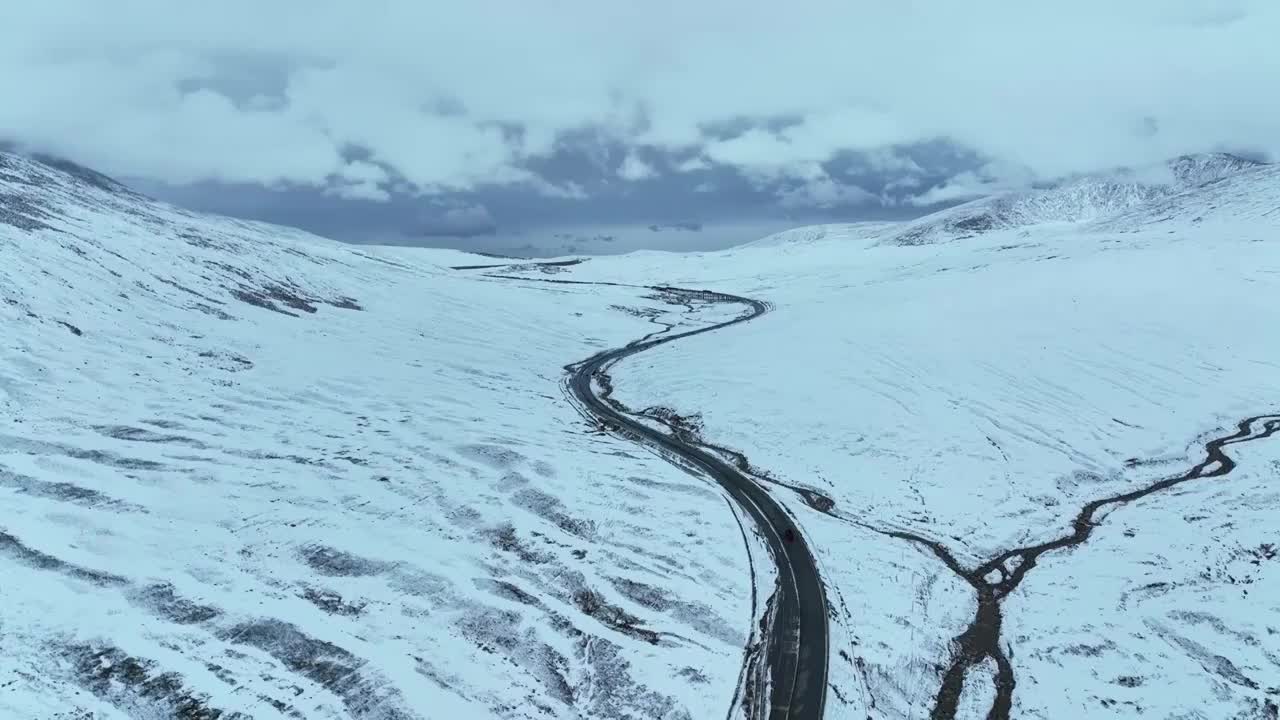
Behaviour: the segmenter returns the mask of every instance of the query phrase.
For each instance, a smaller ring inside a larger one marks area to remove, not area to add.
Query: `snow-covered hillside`
[[[615,367],[613,395],[633,407],[676,412],[707,440],[742,451],[796,518],[818,560],[831,611],[828,719],[929,717],[961,634],[975,620],[976,588],[912,537],[938,542],[968,571],[1004,551],[1062,537],[1083,504],[1184,473],[1243,418],[1280,410],[1280,170],[1215,155],[1174,161],[1163,179],[1094,180],[961,206],[907,225],[860,224],[800,229],[729,251],[681,255],[648,251],[566,265],[505,268],[506,281],[448,267],[495,263],[459,252],[347,247],[279,228],[190,214],[143,199],[101,178],[0,154],[0,408],[0,588],[0,717],[298,717],[724,717],[756,617],[751,576],[765,565],[715,486],[584,424],[560,392],[563,365],[654,332],[656,321],[711,322],[629,286],[547,283],[546,279],[709,288],[769,301],[775,309],[753,322],[651,349]],[[1106,510],[1084,545],[1046,553],[1001,604],[999,644],[1014,676],[1012,718],[1275,718],[1280,697],[1280,438],[1230,446],[1235,469]],[[955,718],[987,718],[999,663],[986,659],[970,668]]]
[[[1183,235],[1191,231],[1203,234],[1244,233],[1247,238],[1260,241],[1274,239],[1276,230],[1280,225],[1280,164],[1257,165],[1197,187],[1186,189],[1099,221],[1094,229],[1098,231],[1151,232],[1160,230],[1168,234]]]
[[[7,718],[408,718],[721,717],[732,700],[752,616],[750,578],[741,530],[720,496],[704,484],[619,440],[592,434],[560,392],[561,366],[653,331],[647,316],[677,310],[622,287],[568,293],[461,276],[445,266],[487,260],[454,252],[352,248],[277,227],[191,214],[147,200],[85,170],[72,173],[0,153],[0,682],[0,717]]]
[[[1075,225],[1106,220],[1127,212],[1145,215],[1146,209],[1163,200],[1181,196],[1204,197],[1198,190],[1221,180],[1256,172],[1265,173],[1274,171],[1273,167],[1225,153],[1180,156],[1163,165],[1135,170],[1122,169],[1111,173],[1067,179],[1047,188],[1006,192],[974,200],[910,221],[894,223],[862,223],[815,226],[793,229],[747,245],[753,247],[811,242],[827,235],[876,240],[884,244],[913,246],[962,240],[992,233],[1054,224]]]
[[[927,717],[964,616],[973,612],[974,592],[929,551],[884,532],[911,532],[942,542],[968,568],[1001,552],[1065,535],[1082,504],[1182,473],[1204,458],[1204,441],[1228,434],[1243,417],[1280,412],[1280,216],[1280,168],[1258,165],[1087,223],[994,228],[964,241],[909,247],[851,241],[848,226],[798,230],[786,256],[761,246],[681,258],[600,259],[573,269],[579,279],[621,279],[654,272],[670,283],[700,285],[770,300],[776,311],[740,330],[663,347],[617,369],[618,396],[634,406],[661,405],[696,416],[704,436],[739,450],[782,483],[811,487],[834,500],[834,516],[820,513],[784,488],[844,606],[849,664],[833,661],[834,717]],[[1280,438],[1232,447],[1239,465],[1229,476],[1189,483],[1109,512],[1086,545],[1045,555],[1004,603],[1002,642],[1015,674],[1013,718],[1274,717],[1280,698],[1280,519]],[[968,681],[958,717],[985,718],[994,690],[982,667]]]
[[[846,243],[854,243],[877,238],[886,232],[899,227],[900,223],[894,222],[860,222],[856,223],[807,226],[791,229],[770,235],[741,245],[742,248],[777,248],[780,253],[791,253],[796,246],[805,246],[825,241],[836,240]]]

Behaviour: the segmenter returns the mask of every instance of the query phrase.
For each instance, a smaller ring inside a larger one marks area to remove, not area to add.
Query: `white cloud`
[[[704,157],[698,156],[694,156],[680,163],[676,169],[681,172],[694,172],[708,169],[712,166]]]
[[[803,172],[807,174],[817,172],[815,158],[806,157],[802,150],[793,146],[789,139],[784,136],[761,129],[751,129],[740,135],[726,140],[711,141],[705,148],[705,155],[716,163],[742,168],[748,175],[765,176],[789,175]]]
[[[348,164],[338,173],[328,191],[340,197],[351,199],[362,199],[383,202],[390,200],[392,196],[385,186],[390,180],[390,176],[385,169],[372,163],[361,161],[355,161]]]
[[[873,203],[878,201],[878,197],[858,186],[838,183],[832,178],[826,175],[810,179],[796,187],[779,192],[780,205],[787,208],[825,208]]]
[[[656,170],[633,153],[628,153],[617,173],[622,179],[630,181],[639,181],[655,177],[657,174]]]
[[[1279,5],[1272,0],[1079,0],[1051,5],[1008,0],[874,2],[870,0],[799,0],[788,4],[734,0],[627,2],[620,0],[564,0],[553,7],[498,0],[448,4],[382,0],[376,12],[357,0],[229,0],[211,5],[164,1],[46,0],[6,7],[0,67],[0,135],[73,156],[110,172],[180,183],[204,179],[326,187],[350,175],[349,148],[359,147],[424,193],[500,182],[533,183],[524,160],[549,154],[566,131],[592,128],[627,143],[694,150],[708,160],[741,168],[749,177],[821,182],[820,165],[844,149],[881,153],[891,144],[950,137],[991,159],[1049,176],[1126,164],[1140,165],[1185,152],[1240,145],[1280,155],[1280,95],[1269,91],[1280,76]],[[709,137],[705,129],[748,117],[797,119],[779,131],[753,130],[735,138]],[[338,183],[372,193],[391,184]]]
[[[944,183],[902,200],[902,204],[922,207],[937,204],[969,200],[998,193],[1024,188],[1035,181],[1026,167],[997,163],[989,163],[980,168],[961,172],[950,178]],[[913,186],[900,182],[897,186],[906,188]]]
[[[706,156],[721,164],[737,167],[749,177],[764,180],[785,177],[813,180],[825,176],[822,164],[840,151],[858,151],[872,153],[883,162],[885,158],[897,156],[885,150],[892,145],[924,139],[895,124],[887,114],[852,107],[819,112],[804,118],[798,123],[776,131],[752,129],[732,138],[709,142],[705,147]]]
[[[1004,188],[999,187],[988,180],[984,180],[974,173],[966,171],[953,177],[943,184],[933,187],[922,193],[907,197],[903,202],[907,205],[923,207],[943,203],[951,203],[965,200],[969,200],[992,194]]]

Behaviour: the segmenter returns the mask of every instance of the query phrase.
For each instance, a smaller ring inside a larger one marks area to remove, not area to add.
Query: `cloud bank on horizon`
[[[545,198],[576,199],[592,194],[582,184],[540,170],[570,147],[594,164],[602,183],[627,185],[729,170],[756,187],[774,187],[781,207],[884,202],[890,189],[904,206],[951,199],[984,187],[1163,160],[1181,153],[1225,149],[1280,156],[1280,95],[1270,91],[1280,73],[1280,5],[1272,0],[1077,0],[1072,3],[804,0],[783,4],[758,0],[559,0],[551,4],[482,0],[446,4],[404,0],[236,0],[199,4],[152,0],[47,0],[7,7],[0,68],[0,138],[64,155],[111,173],[176,185],[204,182],[309,188],[338,197],[377,200],[517,185]],[[929,179],[911,149],[939,142],[971,154],[975,162],[948,177]],[[865,188],[834,170],[833,163],[850,158],[893,179],[883,187]]]

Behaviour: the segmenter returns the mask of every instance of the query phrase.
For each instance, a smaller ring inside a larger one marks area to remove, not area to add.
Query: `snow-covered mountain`
[[[561,392],[564,365],[661,330],[714,320],[635,285],[702,287],[767,300],[773,310],[750,323],[655,348],[616,366],[613,395],[630,406],[681,417],[705,439],[742,452],[794,518],[816,556],[831,612],[827,718],[927,718],[986,587],[1018,569],[1013,560],[972,583],[912,536],[944,546],[962,570],[1067,533],[1083,504],[1181,475],[1242,421],[1280,408],[1280,170],[1220,156],[1176,160],[1162,177],[1078,179],[1057,188],[975,202],[905,226],[864,224],[803,228],[721,253],[643,252],[560,265],[461,270],[502,261],[450,251],[346,246],[283,228],[188,213],[141,197],[94,173],[0,154],[0,635],[0,717],[704,718],[730,714],[764,601],[751,579],[769,566],[766,550],[714,486],[583,422]],[[967,668],[955,718],[986,718],[1006,669],[1013,676],[1012,718],[1275,717],[1280,666],[1278,438],[1228,446],[1230,473],[1188,482],[1100,512],[1087,543],[1045,553],[999,604],[998,644],[1008,669],[989,657]],[[934,244],[903,248],[903,231]]]
[[[1200,154],[1180,156],[1166,164],[1173,177],[1173,184],[1179,191],[1202,186],[1245,171],[1256,169],[1265,164],[1259,161],[1228,153],[1204,153]]]
[[[794,246],[805,246],[830,240],[837,240],[848,243],[855,243],[861,240],[873,239],[899,226],[898,222],[859,222],[843,224],[832,224],[800,227],[779,232],[739,246],[745,248],[777,248],[779,252],[791,252]]]
[[[544,718],[548,717],[697,718],[722,715],[732,700],[751,619],[750,577],[740,528],[720,497],[701,482],[619,440],[593,434],[560,392],[561,366],[651,332],[669,306],[626,288],[598,288],[572,294],[459,276],[449,265],[494,261],[454,252],[351,247],[277,227],[188,213],[138,196],[98,175],[0,153],[0,643],[0,718]]]
[[[1093,229],[1101,231],[1153,231],[1162,227],[1166,232],[1181,232],[1190,226],[1202,232],[1245,232],[1260,240],[1273,238],[1273,229],[1280,225],[1280,164],[1254,164],[1196,186],[1184,187],[1146,204],[1098,221]]]
[[[910,221],[899,223],[861,223],[798,228],[750,244],[757,246],[809,241],[815,236],[837,232],[862,238],[873,238],[884,244],[914,246],[961,240],[990,233],[1042,225],[1101,222],[1129,212],[1142,215],[1160,201],[1189,193],[1194,196],[1196,189],[1239,175],[1268,171],[1269,166],[1225,152],[1182,156],[1157,167],[1118,170],[1112,173],[1072,178],[1046,188],[1007,192],[977,199]]]
[[[770,300],[776,310],[739,330],[662,347],[616,372],[617,396],[631,406],[659,405],[698,415],[701,433],[743,453],[781,481],[810,488],[834,503],[826,514],[791,499],[833,591],[833,648],[844,648],[850,662],[833,661],[830,717],[920,718],[935,711],[942,671],[958,657],[957,639],[974,620],[975,587],[905,533],[939,542],[966,572],[1010,551],[1067,536],[1085,504],[1181,476],[1204,461],[1209,440],[1230,436],[1244,418],[1280,413],[1280,409],[1280,168],[1251,166],[1091,222],[1014,225],[962,240],[913,248],[880,243],[853,225],[796,229],[763,245],[676,259],[655,255],[593,260],[574,269],[575,279],[622,280],[644,274]],[[1279,436],[1228,448],[1235,465],[1226,476],[1195,480],[1104,512],[1086,543],[1045,553],[1016,589],[1000,600],[999,646],[1009,662],[1012,718],[1270,718],[1280,706],[1280,554],[1277,550],[1280,450]],[[988,718],[1003,670],[990,657],[967,670],[956,718]],[[980,582],[999,583],[1015,562]]]

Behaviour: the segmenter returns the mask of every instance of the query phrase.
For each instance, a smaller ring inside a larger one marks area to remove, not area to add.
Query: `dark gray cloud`
[[[498,226],[486,206],[480,204],[450,203],[437,201],[429,204],[405,230],[406,236],[428,238],[438,237],[467,238],[496,234]]]
[[[384,199],[341,197],[312,188],[294,186],[265,189],[257,185],[205,183],[173,187],[136,178],[130,183],[154,196],[197,209],[292,225],[346,241],[430,245],[527,253],[548,248],[612,252],[651,247],[703,249],[750,240],[751,227],[770,232],[800,223],[908,217],[925,211],[903,200],[941,183],[964,168],[973,168],[976,159],[939,143],[893,149],[893,160],[851,153],[839,154],[823,166],[831,178],[831,196],[800,195],[815,192],[811,183],[785,177],[762,181],[746,177],[734,168],[713,164],[697,170],[678,170],[688,158],[655,150],[637,151],[619,142],[595,139],[575,147],[567,143],[529,169],[556,186],[579,188],[581,195],[553,197],[521,186],[496,184],[463,191],[425,196],[392,192]],[[619,166],[635,154],[652,172],[642,179],[628,180],[618,177]]]

